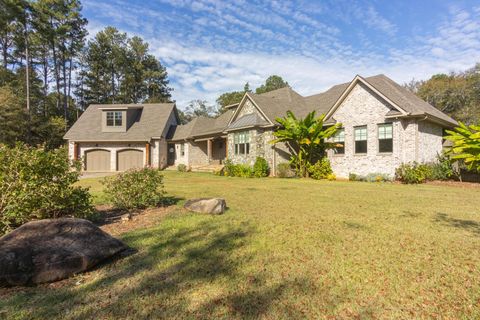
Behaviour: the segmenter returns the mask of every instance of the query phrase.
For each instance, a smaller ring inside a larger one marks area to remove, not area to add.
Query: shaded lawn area
[[[261,318],[268,319],[291,318],[334,318],[388,319],[435,318],[451,319],[480,318],[480,189],[425,185],[415,186],[353,182],[336,182],[290,179],[250,179],[219,177],[208,174],[165,172],[166,189],[169,194],[182,198],[221,196],[226,198],[229,209],[222,217],[188,213],[181,209],[181,203],[155,227],[122,234],[121,238],[131,246],[139,250],[137,254],[77,277],[62,287],[46,286],[5,293],[0,298],[0,316],[16,319],[80,319],[204,318],[227,319]],[[98,203],[104,199],[98,180],[84,179],[81,184],[90,185]]]

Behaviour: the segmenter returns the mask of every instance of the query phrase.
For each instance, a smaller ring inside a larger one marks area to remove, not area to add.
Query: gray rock
[[[202,213],[219,214],[223,214],[226,209],[226,204],[225,199],[221,198],[200,198],[198,199],[193,199],[189,200],[185,203],[184,208],[191,211]]]
[[[70,218],[40,220],[27,223],[8,234],[0,238],[0,286],[23,285],[28,285],[56,281],[90,269],[99,263],[113,256],[126,251],[130,248],[119,240],[112,237],[87,220]]]

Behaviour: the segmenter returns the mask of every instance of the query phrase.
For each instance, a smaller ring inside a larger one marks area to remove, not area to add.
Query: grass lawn
[[[185,212],[180,205],[157,226],[120,235],[124,241],[138,250],[137,254],[77,277],[64,286],[44,286],[11,292],[0,297],[0,315],[13,319],[77,319],[208,318],[220,319],[245,318],[406,319],[431,318],[454,319],[480,319],[480,188],[467,188],[427,185],[411,186],[385,183],[337,182],[290,179],[250,179],[219,177],[207,174],[165,172],[166,189],[170,195],[182,198],[221,196],[226,198],[229,209],[223,216],[212,216]],[[104,200],[98,179],[85,179],[80,184],[90,185],[98,203]]]

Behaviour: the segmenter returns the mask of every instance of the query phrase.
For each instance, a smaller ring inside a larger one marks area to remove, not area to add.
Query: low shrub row
[[[442,166],[442,164],[438,163],[432,163],[422,164],[414,162],[412,163],[403,164],[398,168],[396,170],[395,175],[396,179],[406,184],[416,184],[423,183],[427,181],[440,180],[448,180],[453,174],[453,170]]]
[[[330,161],[325,157],[313,164],[313,165],[309,164],[307,167],[308,172],[310,177],[317,180],[324,179],[332,180],[336,180],[336,178],[331,168]]]
[[[388,182],[393,180],[391,176],[386,174],[380,173],[370,173],[366,175],[359,175],[354,173],[350,173],[349,176],[349,180],[352,181],[373,182]]]
[[[257,157],[253,167],[245,164],[235,164],[230,160],[226,160],[223,171],[219,173],[221,175],[235,177],[242,177],[246,178],[257,177],[267,177],[269,174],[269,167],[267,161],[261,157]]]

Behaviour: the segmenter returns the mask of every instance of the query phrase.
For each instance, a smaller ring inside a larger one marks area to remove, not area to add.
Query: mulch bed
[[[132,212],[131,213],[131,220],[126,220],[121,218],[128,215],[128,212],[114,209],[111,206],[103,205],[101,206],[97,206],[97,210],[101,213],[101,219],[96,224],[104,231],[115,237],[124,233],[139,229],[143,229],[157,225],[165,216],[175,210],[176,206],[153,208]]]
[[[464,182],[449,180],[447,181],[430,181],[426,182],[426,184],[433,185],[444,186],[448,186],[464,188],[480,188],[480,183],[470,182]]]

